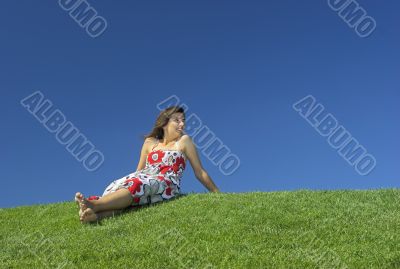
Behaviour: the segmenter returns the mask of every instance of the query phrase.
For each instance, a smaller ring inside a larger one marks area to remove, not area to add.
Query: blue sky
[[[156,104],[174,94],[189,107],[187,117],[194,113],[240,160],[240,167],[231,175],[225,175],[204,154],[200,153],[201,162],[222,192],[270,191],[305,189],[362,189],[399,187],[398,157],[400,130],[398,122],[399,108],[400,65],[399,2],[395,1],[379,2],[368,0],[358,2],[375,21],[377,26],[370,36],[362,38],[324,1],[116,1],[88,1],[107,22],[107,28],[100,37],[92,38],[55,1],[15,1],[5,0],[0,11],[1,49],[0,73],[1,161],[0,207],[5,207],[72,200],[74,193],[80,191],[87,195],[100,194],[111,181],[136,170],[142,142],[140,135],[150,131],[159,112]],[[91,173],[67,151],[45,127],[20,104],[20,100],[38,90],[104,154],[104,164],[97,170]],[[324,106],[376,160],[376,166],[369,175],[362,176],[328,144],[327,138],[320,135],[291,105],[308,95]],[[206,192],[188,165],[182,181],[183,192]]]

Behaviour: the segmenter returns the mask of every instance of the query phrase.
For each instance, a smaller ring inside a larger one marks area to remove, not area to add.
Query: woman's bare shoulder
[[[150,138],[146,138],[143,144],[143,148],[144,148],[146,153],[150,152],[151,148],[157,143],[157,139],[153,137],[148,137]]]
[[[185,149],[193,145],[193,144],[192,140],[190,136],[186,134],[184,134],[180,139],[180,143],[183,149]]]
[[[191,142],[191,139],[189,135],[185,134],[181,136],[180,141],[183,143]]]
[[[157,141],[157,139],[153,137],[149,137],[145,139],[144,143],[156,143]]]

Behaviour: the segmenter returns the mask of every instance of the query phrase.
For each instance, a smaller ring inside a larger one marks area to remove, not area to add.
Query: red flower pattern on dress
[[[165,189],[165,193],[169,196],[171,196],[171,191],[173,190],[169,187]]]
[[[162,174],[166,174],[166,172],[167,172],[173,167],[166,165],[162,165],[158,168],[160,169],[160,173]]]
[[[178,157],[177,156],[176,161],[173,166],[173,169],[176,174],[179,170],[181,163],[183,167],[184,170],[185,168],[185,161],[183,157]]]
[[[132,185],[128,187],[128,189],[133,196],[136,192],[140,192],[141,186],[143,184],[141,180],[138,178],[132,178],[125,181],[125,184],[129,185],[131,181],[133,183]]]
[[[165,180],[166,183],[168,187],[165,189],[165,194],[169,196],[171,196],[172,188],[171,190],[171,186],[170,188],[172,182],[169,180]]]
[[[165,155],[165,153],[163,151],[159,150],[152,152],[149,154],[147,159],[150,164],[152,165],[158,163],[159,163],[163,160],[162,159]]]

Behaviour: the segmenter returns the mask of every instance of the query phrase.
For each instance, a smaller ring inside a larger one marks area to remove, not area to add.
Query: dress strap
[[[179,144],[181,140],[182,136],[175,142],[175,145],[178,150],[179,148]]]
[[[159,140],[157,138],[157,142],[153,145],[152,150],[159,144]]]

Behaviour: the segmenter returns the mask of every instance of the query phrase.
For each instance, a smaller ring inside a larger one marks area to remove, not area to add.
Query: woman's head
[[[157,118],[154,126],[152,130],[149,134],[145,136],[145,139],[151,137],[158,139],[163,139],[166,133],[167,134],[173,137],[178,137],[183,135],[185,124],[185,117],[184,108],[177,106],[171,106],[160,112]]]

